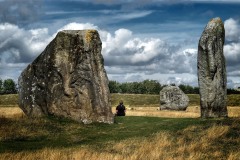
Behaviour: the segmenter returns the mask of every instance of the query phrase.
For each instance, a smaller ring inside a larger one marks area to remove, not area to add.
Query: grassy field
[[[159,107],[159,95],[155,95],[137,94],[119,94],[115,93],[117,94],[111,94],[111,102],[112,106],[116,106],[119,102],[120,100],[124,100],[124,104],[131,106],[130,105],[135,107],[139,106],[144,107],[142,106],[153,107]],[[16,106],[18,102],[18,95],[16,94],[11,94],[9,95],[0,95],[0,106],[4,107],[11,106]],[[234,94],[232,95],[228,95],[228,106],[240,106],[240,94]],[[200,99],[199,95],[195,94],[188,94],[189,100],[189,106],[199,106],[200,104]]]
[[[203,119],[199,118],[199,107],[195,103],[199,97],[196,95],[190,95],[190,100],[195,99],[186,112],[166,111],[159,111],[155,109],[158,104],[158,96],[150,95],[131,95],[111,94],[113,107],[118,103],[119,99],[124,100],[125,104],[132,108],[126,112],[128,116],[124,117],[116,117],[114,125],[98,124],[83,125],[68,119],[52,117],[47,117],[39,119],[30,119],[24,116],[20,109],[16,107],[17,95],[0,96],[0,159],[18,159],[23,160],[42,159],[47,160],[64,159],[88,159],[93,160],[97,159],[116,160],[128,159],[132,160],[151,159],[212,159],[220,159],[237,160],[240,156],[240,107],[229,107],[228,110],[233,118],[221,119]],[[238,100],[239,96],[233,96],[233,100]]]

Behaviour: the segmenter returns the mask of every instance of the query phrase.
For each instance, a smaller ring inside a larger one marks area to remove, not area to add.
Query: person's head
[[[120,99],[119,104],[123,104],[123,101],[121,100]]]

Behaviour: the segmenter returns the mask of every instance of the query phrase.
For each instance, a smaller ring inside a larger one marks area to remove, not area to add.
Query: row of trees
[[[161,85],[158,81],[154,80],[145,80],[141,82],[130,82],[120,83],[116,81],[110,81],[109,84],[110,93],[124,93],[141,94],[159,94],[160,90],[167,85]],[[189,94],[199,94],[199,88],[181,84],[180,86],[179,84],[179,88],[181,88],[184,93]],[[176,84],[172,84],[170,85],[174,85]]]
[[[130,82],[120,83],[116,81],[110,81],[109,83],[109,87],[110,93],[122,93],[139,94],[159,94],[160,90],[167,85],[161,85],[158,81],[154,80],[145,80],[141,82]],[[193,87],[189,85],[180,84],[178,87],[186,94],[199,94],[199,87]],[[240,94],[240,91],[233,89],[227,89],[227,93],[230,94]],[[174,84],[170,84],[174,86],[176,85]]]
[[[116,81],[109,81],[109,87],[110,93],[121,93],[140,94],[159,94],[160,90],[167,85],[161,85],[158,81],[154,80],[145,80],[141,82],[130,82],[120,83]],[[7,79],[3,81],[4,80],[0,79],[0,94],[13,94],[17,93],[17,84],[11,79]],[[189,85],[184,85],[182,84],[178,86],[184,93],[189,94],[199,94],[199,88],[197,87],[193,87]],[[230,94],[240,94],[240,91],[238,91],[234,89],[227,89],[227,93]],[[172,84],[170,85],[174,85],[176,84]]]
[[[158,81],[154,80],[145,80],[142,82],[130,82],[120,83],[116,81],[110,81],[109,83],[109,87],[110,93],[124,93],[141,94],[158,94],[159,92],[163,87]]]
[[[0,94],[16,94],[17,92],[17,86],[15,82],[13,82],[15,81],[11,79],[7,79],[3,81],[4,80],[0,79]]]

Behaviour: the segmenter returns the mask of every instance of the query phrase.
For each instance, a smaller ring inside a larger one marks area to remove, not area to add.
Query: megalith
[[[188,107],[189,99],[187,95],[177,86],[165,86],[160,92],[160,110],[175,110],[184,111]]]
[[[227,112],[227,87],[226,83],[227,83],[225,63],[225,58],[223,52],[223,48],[225,36],[225,31],[223,21],[219,18],[215,18],[210,20],[203,32],[200,38],[198,48],[197,69],[198,67],[198,80],[200,92],[201,117],[205,118],[212,117],[227,117],[228,113]]]
[[[52,115],[60,117],[66,117],[86,124],[94,122],[113,123],[113,116],[110,103],[110,95],[108,85],[108,80],[104,66],[104,61],[101,52],[102,44],[98,32],[95,30],[65,30],[59,32],[53,40],[48,45],[45,49],[21,74],[18,80],[19,88],[19,105],[26,115],[30,117],[40,117],[46,115]]]

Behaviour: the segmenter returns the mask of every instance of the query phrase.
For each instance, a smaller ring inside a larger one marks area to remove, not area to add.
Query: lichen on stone
[[[96,34],[96,30],[86,30],[85,37],[86,42],[90,43],[93,38],[93,35]]]

